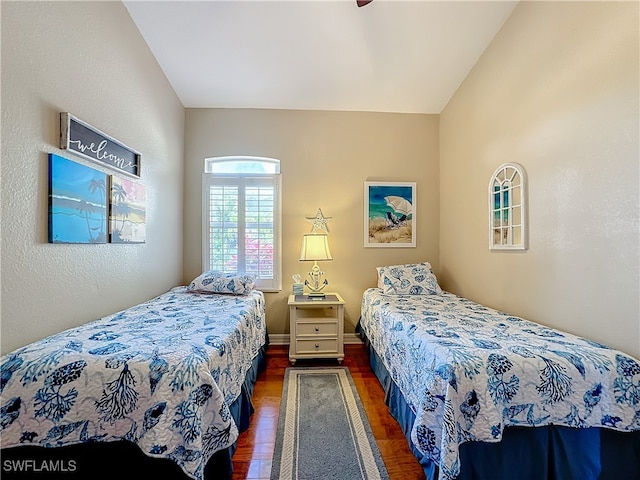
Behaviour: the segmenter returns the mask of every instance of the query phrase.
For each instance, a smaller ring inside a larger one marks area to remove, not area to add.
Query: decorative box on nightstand
[[[289,360],[294,365],[297,359],[312,358],[336,358],[340,364],[344,358],[343,334],[344,326],[344,301],[338,293],[327,293],[325,297],[319,298],[311,298],[306,295],[290,295],[288,301],[290,312],[290,339]]]

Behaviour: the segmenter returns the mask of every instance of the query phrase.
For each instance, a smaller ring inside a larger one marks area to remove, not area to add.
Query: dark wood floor
[[[270,476],[285,368],[290,366],[288,359],[288,346],[270,345],[267,351],[267,369],[261,373],[255,386],[253,401],[255,410],[249,429],[241,434],[238,443],[238,447],[233,457],[234,471],[233,480],[254,480],[269,479]],[[384,392],[370,368],[364,345],[345,345],[345,358],[343,364],[349,368],[375,437],[391,480],[424,480],[425,476],[420,466],[410,451],[405,438],[398,424],[390,415],[384,401]],[[298,361],[296,365],[337,365],[335,361],[323,362],[319,360],[312,361]]]

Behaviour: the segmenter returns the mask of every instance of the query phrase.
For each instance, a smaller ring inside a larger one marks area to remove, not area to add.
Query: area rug
[[[329,479],[346,480],[388,480],[388,475],[352,378],[347,367],[322,367],[312,368],[290,367],[285,372],[284,382],[271,475],[271,480],[325,480]]]

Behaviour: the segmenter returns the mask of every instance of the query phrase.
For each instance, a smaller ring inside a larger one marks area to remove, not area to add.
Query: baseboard
[[[290,334],[269,334],[269,343],[273,345],[290,345]],[[343,336],[343,340],[344,344],[361,344],[362,341],[359,335],[355,333],[345,333]]]

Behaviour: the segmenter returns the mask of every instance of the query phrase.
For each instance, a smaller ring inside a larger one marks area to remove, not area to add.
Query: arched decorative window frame
[[[490,250],[526,250],[528,246],[527,181],[526,173],[523,167],[516,163],[506,163],[499,166],[492,175],[488,185],[488,237]]]

